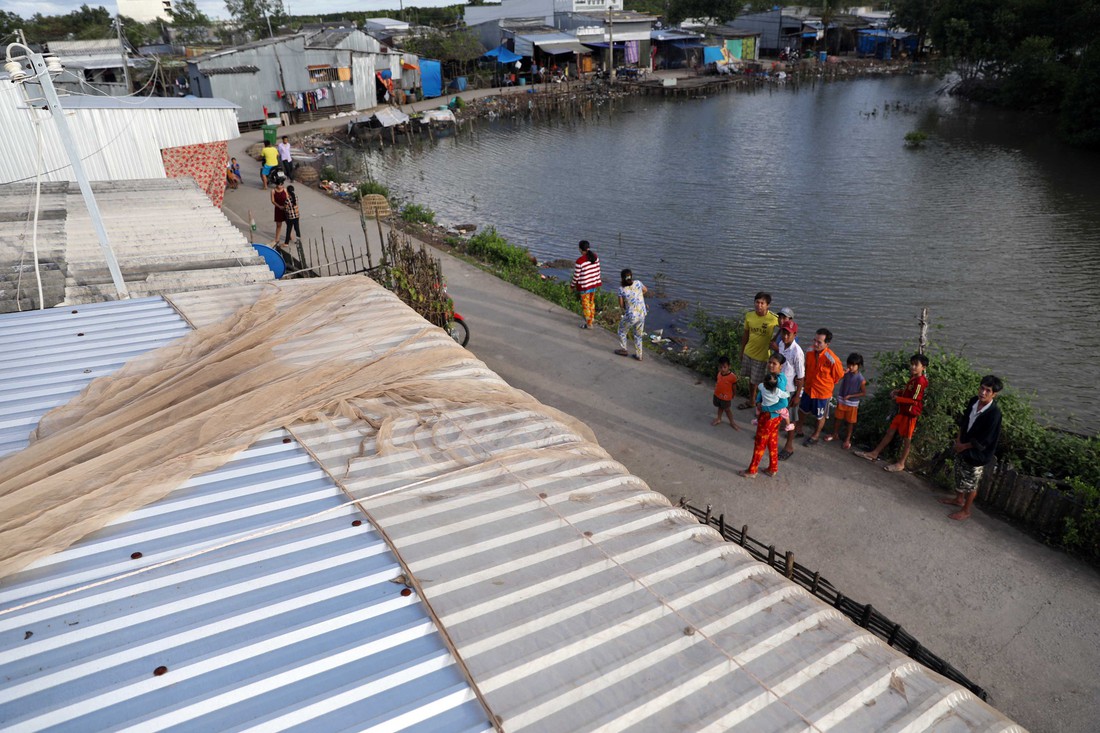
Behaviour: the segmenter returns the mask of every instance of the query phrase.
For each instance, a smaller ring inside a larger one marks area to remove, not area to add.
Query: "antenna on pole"
[[[25,44],[13,43],[7,46],[5,68],[12,83],[35,82],[39,84],[46,104],[57,127],[59,136],[81,191],[109,269],[118,297],[123,300],[130,297],[116,259],[110,245],[99,208],[93,194],[77,148],[52,81],[51,74],[62,72],[61,60],[51,54],[48,59],[33,52]],[[34,76],[28,76],[21,61],[13,59],[11,52],[14,46],[20,46],[28,53],[23,57],[31,66]]]

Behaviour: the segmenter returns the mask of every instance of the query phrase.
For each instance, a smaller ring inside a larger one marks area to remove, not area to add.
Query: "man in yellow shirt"
[[[770,353],[770,343],[773,331],[778,324],[778,317],[768,310],[772,299],[770,293],[758,292],[754,299],[754,310],[747,313],[744,318],[744,328],[741,344],[742,352],[741,375],[749,379],[749,398],[739,406],[739,409],[751,409],[757,386],[763,380],[767,370],[767,363]]]
[[[261,170],[262,180],[262,186],[265,191],[268,187],[269,177],[273,170],[279,167],[279,154],[277,148],[268,141],[265,142],[261,152],[263,160],[263,165]]]

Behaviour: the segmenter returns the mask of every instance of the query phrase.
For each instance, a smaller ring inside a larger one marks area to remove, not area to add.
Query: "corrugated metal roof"
[[[218,98],[138,96],[122,98],[88,95],[89,96],[68,96],[62,102],[66,110],[114,109],[143,110],[233,110],[240,108],[229,100]]]
[[[62,57],[72,55],[102,55],[113,54],[117,57],[121,52],[122,47],[117,39],[112,38],[96,39],[65,41],[61,40],[55,41],[49,41],[46,45],[50,52]]]
[[[114,180],[162,178],[166,175],[160,150],[166,148],[236,139],[239,133],[235,108],[219,100],[216,105],[182,104],[176,108],[168,108],[164,102],[150,103],[143,97],[112,98],[109,102],[98,96],[94,107],[84,97],[68,96],[61,103],[68,111],[68,121],[89,178],[93,180]],[[34,179],[41,155],[45,181],[75,180],[53,121],[47,111],[27,108],[24,85],[0,83],[0,129],[4,130],[6,147],[0,158],[0,184]],[[35,118],[41,119],[42,147],[37,146]]]
[[[174,309],[161,298],[144,298],[118,303],[104,303],[0,315],[0,457],[26,447],[29,434],[45,411],[66,403],[95,378],[111,373],[131,358],[163,345],[188,332],[190,328]]]
[[[28,730],[252,730],[313,729],[490,731],[487,716],[416,594],[401,583],[404,571],[382,538],[298,443],[283,431],[275,431],[215,471],[194,478],[159,502],[147,506],[0,583],[0,720],[5,728]],[[89,305],[72,314],[69,309],[0,316],[0,417],[33,422],[62,397],[126,360],[187,331],[184,321],[160,298]],[[29,389],[52,392],[33,404],[13,404],[9,398]],[[7,428],[0,436],[9,451],[21,444]]]
[[[190,177],[134,182],[98,182],[92,185],[115,256],[134,297],[271,280],[273,275],[249,243]],[[71,183],[57,183],[43,189],[41,210],[50,216],[39,232],[39,256],[44,259],[56,258],[66,275],[66,303],[85,303],[114,298],[114,289],[100,245],[78,186]],[[0,224],[0,262],[19,262],[30,248],[24,215],[4,217]],[[33,190],[33,184],[17,184],[0,188],[0,211],[20,212],[20,206],[26,207]]]
[[[454,649],[494,719],[507,731],[870,730],[1016,731],[1021,729],[963,689],[904,657],[657,494],[581,434],[585,431],[515,390],[381,288],[362,278],[339,279],[339,322],[280,343],[279,359],[310,365],[332,358],[365,365],[400,359],[386,390],[354,398],[356,414],[385,416],[384,420],[335,416],[267,434],[234,460],[0,583],[0,720],[25,728],[116,729],[378,729],[486,730],[489,719],[446,650]],[[171,297],[176,309],[195,325],[216,321],[271,290],[319,296],[329,281],[301,280]],[[413,359],[453,365],[416,373],[416,384],[450,380],[496,399],[416,399],[399,380]],[[418,588],[447,637],[440,639],[404,582]],[[333,483],[335,475],[374,525],[352,526],[357,513]],[[98,307],[113,319],[141,305],[123,301]],[[133,329],[108,322],[106,332],[122,338]],[[11,356],[19,361],[24,339],[15,336]],[[18,315],[20,327],[43,315]],[[348,332],[363,348],[346,349]]]

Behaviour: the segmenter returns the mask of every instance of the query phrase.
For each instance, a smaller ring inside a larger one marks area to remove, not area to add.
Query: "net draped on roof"
[[[233,316],[203,326],[178,341],[132,361],[111,376],[94,380],[75,400],[46,414],[33,434],[31,446],[0,463],[0,578],[59,550],[117,518],[162,497],[194,475],[215,469],[271,429],[341,416],[367,421],[382,434],[378,449],[384,453],[389,425],[404,405],[427,405],[440,414],[466,403],[514,405],[563,420],[586,439],[595,440],[586,426],[497,379],[484,378],[490,371],[435,326],[409,330],[409,310],[384,289],[363,276],[246,287],[243,305]],[[465,366],[468,377],[454,371]]]

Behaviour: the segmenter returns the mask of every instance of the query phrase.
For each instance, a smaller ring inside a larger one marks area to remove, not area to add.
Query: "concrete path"
[[[1034,731],[1095,732],[1100,714],[1100,582],[1097,572],[1039,543],[981,510],[963,524],[948,520],[935,492],[915,476],[886,472],[841,450],[835,442],[797,450],[775,478],[741,479],[735,472],[747,465],[752,450],[748,412],[734,412],[744,429],[737,434],[727,425],[712,427],[711,382],[653,357],[640,363],[614,355],[615,337],[604,330],[579,330],[580,318],[444,254],[449,291],[471,326],[470,350],[511,384],[589,423],[603,447],[656,490],[675,500],[684,495],[699,507],[710,503],[734,525],[748,524],[752,536],[794,553],[797,561],[820,572],[842,592],[860,602],[868,602],[989,691],[991,704]],[[317,237],[321,225],[335,241],[364,240],[356,211],[313,190],[300,185],[303,237]],[[267,239],[274,233],[267,193],[258,189],[259,165],[241,154],[260,134],[250,132],[229,146],[241,161],[247,185],[226,195],[225,212],[247,231],[247,209],[252,208]],[[738,311],[750,308],[752,293],[743,293],[729,308]],[[333,121],[319,121],[312,129],[333,126]],[[819,326],[803,315],[803,327]]]

